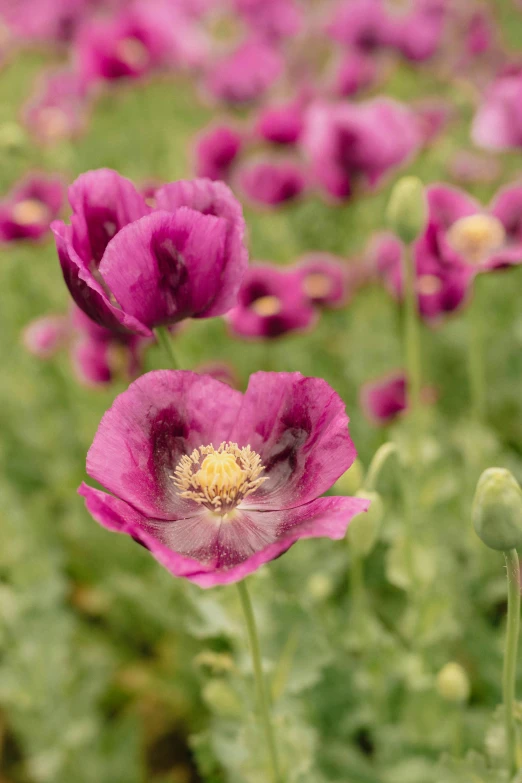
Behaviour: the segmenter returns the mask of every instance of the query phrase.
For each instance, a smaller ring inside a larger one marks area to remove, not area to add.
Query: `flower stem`
[[[156,338],[168,360],[171,369],[179,369],[179,367],[172,345],[170,334],[167,327],[157,327],[154,331]]]
[[[483,316],[478,293],[478,280],[475,280],[475,299],[470,305],[468,311],[468,369],[470,393],[472,413],[475,421],[484,422],[486,409],[485,378],[483,355],[482,327],[481,320]]]
[[[518,554],[515,548],[505,552],[508,587],[508,609],[503,679],[503,691],[505,718],[506,750],[506,758],[507,766],[510,776],[517,772],[516,728],[513,715],[515,696],[516,668],[520,621],[520,570]]]
[[[411,414],[415,441],[417,440],[419,428],[418,419],[421,391],[421,349],[418,310],[417,297],[415,283],[416,275],[414,258],[411,246],[407,246],[404,255],[404,284],[405,306],[405,349],[408,378],[408,403]]]
[[[391,442],[387,442],[380,446],[374,455],[371,462],[365,477],[363,485],[365,490],[374,491],[382,469],[389,457],[393,454],[398,452],[397,446]]]
[[[272,783],[282,783],[280,772],[274,733],[271,719],[269,699],[262,668],[259,640],[255,619],[249,594],[245,580],[237,583],[238,590],[247,628],[252,657],[256,685],[258,704],[265,735],[265,738],[270,765]]]

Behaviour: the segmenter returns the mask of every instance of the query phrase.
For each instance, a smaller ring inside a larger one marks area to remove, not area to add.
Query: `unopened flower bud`
[[[437,690],[440,696],[447,701],[462,703],[467,701],[470,693],[470,685],[468,675],[462,666],[455,662],[448,662],[440,671],[437,677]]]
[[[505,551],[522,546],[522,491],[518,483],[507,469],[491,468],[483,472],[478,482],[472,509],[472,518],[475,531],[481,540],[489,547],[496,550]]]
[[[421,181],[417,177],[409,176],[400,179],[393,188],[387,208],[387,221],[391,229],[404,243],[409,244],[415,240],[422,232],[427,221],[427,206],[424,187]]]
[[[365,558],[372,550],[377,542],[384,513],[384,509],[381,497],[377,492],[371,491],[360,490],[356,493],[356,497],[370,500],[370,506],[367,512],[359,514],[353,518],[348,529],[348,541],[355,554]]]
[[[351,466],[337,481],[332,489],[334,493],[349,496],[355,494],[362,484],[364,475],[362,464],[359,459],[356,459]]]

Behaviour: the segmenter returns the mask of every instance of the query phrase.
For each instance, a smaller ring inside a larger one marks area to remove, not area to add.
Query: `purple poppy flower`
[[[303,21],[303,12],[296,0],[233,0],[232,8],[251,29],[256,36],[261,36],[268,40],[276,41],[296,35],[302,27]]]
[[[0,240],[6,242],[23,239],[37,240],[48,232],[52,221],[57,217],[61,209],[65,196],[64,184],[60,176],[34,173],[28,176],[17,185],[13,189],[0,203]]]
[[[306,186],[306,179],[301,165],[293,161],[280,158],[272,160],[260,160],[256,162],[245,163],[238,171],[238,179],[241,189],[250,200],[267,206],[274,206],[297,199],[303,192]]]
[[[379,379],[364,384],[360,393],[360,404],[366,416],[375,424],[384,426],[389,424],[406,411],[408,406],[407,391],[407,378],[404,372],[400,370],[389,373]],[[422,390],[421,396],[424,403],[435,403],[436,396],[435,392],[431,387],[427,387]]]
[[[46,359],[52,357],[65,343],[70,329],[68,317],[61,315],[48,315],[36,319],[29,323],[25,328],[22,335],[22,341],[25,348],[33,355],[39,358]]]
[[[234,163],[239,154],[244,141],[241,133],[228,125],[218,125],[207,129],[198,135],[195,150],[195,169],[197,177],[204,177],[214,180],[228,181]]]
[[[371,53],[390,46],[393,40],[394,29],[389,15],[381,0],[344,0],[337,6],[332,20],[328,26],[328,33],[332,38],[346,46],[353,47],[364,52]]]
[[[344,54],[336,70],[334,84],[334,93],[340,97],[350,97],[373,84],[376,80],[378,71],[375,59],[371,56],[355,49]]]
[[[73,38],[88,12],[89,0],[18,0],[14,2],[10,0],[0,0],[0,17],[17,39],[23,41],[37,41],[63,43],[69,43]]]
[[[252,39],[243,43],[235,50],[225,56],[211,67],[206,79],[206,88],[213,97],[231,104],[240,103],[248,103],[256,100],[266,93],[282,73],[284,64],[281,54],[271,45],[259,40]]]
[[[502,71],[499,75],[486,90],[484,102],[475,116],[472,126],[472,137],[475,144],[486,149],[498,150],[522,147],[522,68],[510,68]]]
[[[209,317],[222,314],[232,307],[247,263],[247,254],[243,240],[245,228],[241,208],[225,184],[208,180],[200,180],[172,183],[157,190],[155,194],[157,209],[152,211],[131,182],[112,171],[103,169],[82,174],[69,189],[69,198],[73,212],[70,227],[59,221],[53,224],[59,258],[66,283],[76,304],[94,321],[107,328],[150,336],[150,330],[156,326],[176,323],[187,317]]]
[[[76,135],[84,129],[86,116],[87,94],[86,83],[76,74],[69,71],[59,71],[47,76],[39,86],[34,96],[30,100],[23,111],[25,124],[38,140],[45,142],[56,142]]]
[[[434,185],[427,189],[429,219],[425,233],[419,241],[420,251],[438,257],[445,265],[465,268],[471,265],[477,271],[486,271],[522,263],[522,185],[509,186],[500,190],[489,206],[485,208],[465,192],[447,185]]]
[[[304,108],[301,101],[293,101],[288,103],[272,104],[261,110],[255,125],[255,133],[261,138],[272,143],[282,145],[294,145],[300,138],[304,125]]]
[[[392,37],[394,46],[409,60],[416,62],[422,62],[433,57],[440,48],[444,36],[447,8],[447,0],[416,0],[411,10],[406,14],[397,16],[392,22],[393,28]]]
[[[209,377],[186,371],[158,371],[145,374],[120,395],[102,420],[87,457],[87,472],[112,494],[82,484],[79,490],[91,515],[104,527],[130,535],[175,576],[184,577],[204,588],[240,580],[289,549],[298,539],[323,536],[342,539],[352,517],[368,509],[368,501],[358,498],[320,497],[353,463],[356,452],[348,432],[348,420],[342,400],[324,381],[294,373],[257,373],[252,376],[245,395]]]
[[[371,186],[376,185],[387,172],[408,161],[419,148],[422,138],[416,117],[410,109],[397,102],[382,98],[358,104],[336,103],[331,105],[319,103],[312,105],[307,114],[303,145],[312,165],[312,171],[318,183],[333,197],[340,200],[350,198],[355,187],[361,180]]]
[[[310,253],[299,261],[296,267],[296,272],[301,284],[302,290],[311,303],[322,306],[331,307],[339,307],[346,304],[349,293],[349,269],[347,263],[342,259],[328,253]]]
[[[287,270],[268,264],[258,264],[250,267],[245,276],[238,297],[238,305],[227,314],[227,320],[233,332],[243,337],[274,338],[293,331],[301,331],[313,325],[316,319],[316,312],[302,290],[301,282],[294,270]]]
[[[443,263],[440,258],[432,253],[423,241],[419,240],[415,246],[416,285],[418,300],[419,313],[428,322],[435,323],[444,315],[458,309],[466,302],[475,272],[471,267],[460,267]],[[374,238],[371,251],[377,272],[392,295],[398,300],[402,300],[403,292],[403,258],[404,246],[398,238],[391,234],[385,234]]]

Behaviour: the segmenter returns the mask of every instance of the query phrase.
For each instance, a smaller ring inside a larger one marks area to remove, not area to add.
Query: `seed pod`
[[[522,546],[522,491],[518,483],[507,469],[491,468],[483,472],[478,482],[472,509],[472,518],[475,531],[482,541],[489,547],[496,550],[505,551]]]
[[[393,188],[387,208],[387,222],[391,229],[404,243],[409,244],[415,240],[421,233],[426,225],[428,211],[423,183],[416,177],[410,176],[400,179]]]
[[[468,675],[462,666],[455,662],[449,662],[442,668],[438,674],[436,683],[438,692],[441,697],[447,701],[462,703],[467,701],[470,693],[470,685]]]

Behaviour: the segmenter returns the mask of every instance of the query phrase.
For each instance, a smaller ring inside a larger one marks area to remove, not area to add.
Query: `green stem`
[[[486,404],[485,371],[483,357],[482,323],[483,313],[478,292],[478,280],[475,280],[475,297],[468,310],[468,374],[472,413],[475,420],[483,422],[485,418]]]
[[[256,686],[259,710],[264,730],[268,756],[269,757],[272,783],[282,783],[282,779],[280,774],[276,743],[271,719],[269,699],[263,672],[258,634],[251,602],[245,580],[241,580],[237,585],[247,628],[252,657]]]
[[[404,285],[405,307],[405,349],[408,378],[408,402],[415,434],[415,441],[417,440],[418,430],[418,420],[421,392],[421,348],[416,285],[415,287],[416,275],[413,253],[411,247],[407,246],[404,255]]]
[[[506,747],[506,758],[507,766],[510,776],[515,774],[517,770],[516,729],[513,713],[514,709],[517,655],[520,623],[520,570],[518,554],[515,548],[505,552],[508,587],[508,609],[503,679],[503,690],[505,721]]]
[[[374,491],[381,472],[386,462],[391,455],[398,452],[397,446],[393,442],[388,442],[380,446],[374,455],[367,472],[362,486],[368,491]]]
[[[171,369],[179,369],[179,367],[172,345],[170,334],[167,327],[157,327],[154,331],[156,338],[168,360]]]
[[[363,558],[352,552],[352,559],[349,570],[352,607],[352,611],[355,613],[360,610],[364,609],[365,599],[364,561]]]

